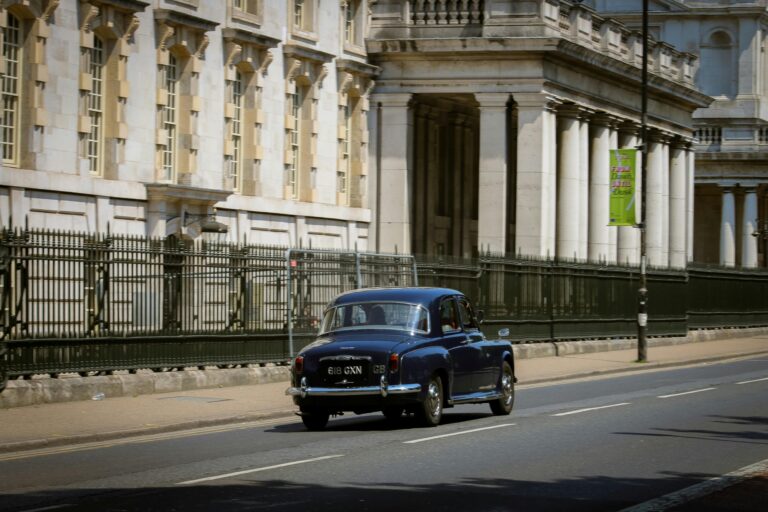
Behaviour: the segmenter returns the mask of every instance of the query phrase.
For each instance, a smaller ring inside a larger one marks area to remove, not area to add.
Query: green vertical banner
[[[636,171],[637,149],[616,149],[610,151],[610,178],[609,185],[610,191],[609,226],[633,226],[637,223],[635,217]]]

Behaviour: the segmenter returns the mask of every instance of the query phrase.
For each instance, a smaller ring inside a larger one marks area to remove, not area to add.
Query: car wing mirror
[[[479,310],[476,312],[476,316],[478,324],[482,324],[484,320],[484,312],[483,310]]]

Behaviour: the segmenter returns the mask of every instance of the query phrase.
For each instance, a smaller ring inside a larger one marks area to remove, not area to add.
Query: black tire
[[[514,374],[508,362],[504,361],[502,366],[502,370],[500,378],[500,387],[502,395],[497,399],[490,402],[490,407],[494,415],[509,415],[513,409],[515,392],[514,385]]]
[[[433,375],[430,379],[427,389],[426,397],[418,409],[418,416],[421,423],[425,426],[434,427],[440,424],[442,417],[444,405],[443,385],[442,380],[439,376]]]
[[[392,406],[387,407],[383,408],[382,412],[386,419],[391,422],[396,422],[401,418],[404,411],[404,407]]]
[[[308,430],[315,431],[323,430],[326,426],[330,416],[327,411],[319,410],[313,410],[308,412],[303,412],[301,417],[305,426]]]

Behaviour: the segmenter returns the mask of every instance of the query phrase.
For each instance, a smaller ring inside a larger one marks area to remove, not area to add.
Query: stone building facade
[[[139,235],[201,237],[206,216],[226,225],[228,240],[466,257],[485,251],[636,264],[639,260],[638,229],[608,227],[608,150],[639,145],[641,34],[583,3],[557,0],[1,0],[0,15],[3,36],[2,172],[0,176],[0,219],[5,223],[89,231],[111,230]],[[655,40],[651,46],[648,184],[648,252],[651,265],[682,267],[693,257],[694,112],[712,101],[693,86],[699,63],[695,56]]]
[[[649,8],[650,28],[656,37],[672,45],[678,50],[692,53],[698,56],[701,63],[694,78],[701,91],[713,97],[714,101],[709,107],[699,109],[694,113],[696,161],[695,198],[694,261],[744,267],[768,266],[768,121],[768,55],[765,50],[768,33],[768,3],[757,0],[692,1],[653,0]],[[639,0],[612,1],[594,0],[591,5],[608,16],[614,16],[635,27],[641,23]]]
[[[83,231],[107,231],[144,235],[198,238],[208,217],[227,226],[227,239],[257,243],[366,249],[371,215],[368,205],[368,94],[378,70],[367,62],[363,39],[367,19],[364,0],[4,0],[0,2],[2,37],[2,173],[0,177],[0,220],[4,224]]]
[[[590,6],[563,0],[437,2],[381,0],[373,3],[368,42],[369,59],[381,70],[371,102],[371,117],[378,133],[372,148],[380,197],[387,207],[375,206],[377,248],[468,258],[479,251],[606,262],[635,263],[639,262],[639,231],[632,227],[608,227],[609,149],[637,147],[641,118],[642,34],[611,18],[600,16]],[[684,267],[692,256],[694,155],[692,113],[712,100],[694,88],[697,59],[655,40],[650,46],[649,116],[650,135],[647,186],[647,249],[650,265]]]

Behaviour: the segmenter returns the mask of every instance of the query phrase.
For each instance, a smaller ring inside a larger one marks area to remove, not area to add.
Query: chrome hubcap
[[[510,374],[504,373],[502,377],[502,390],[504,397],[504,404],[509,405],[512,401],[513,395],[513,391],[512,378]]]
[[[434,417],[440,414],[441,408],[441,403],[439,387],[437,383],[433,381],[429,384],[427,401],[428,399],[428,407],[431,414]]]

